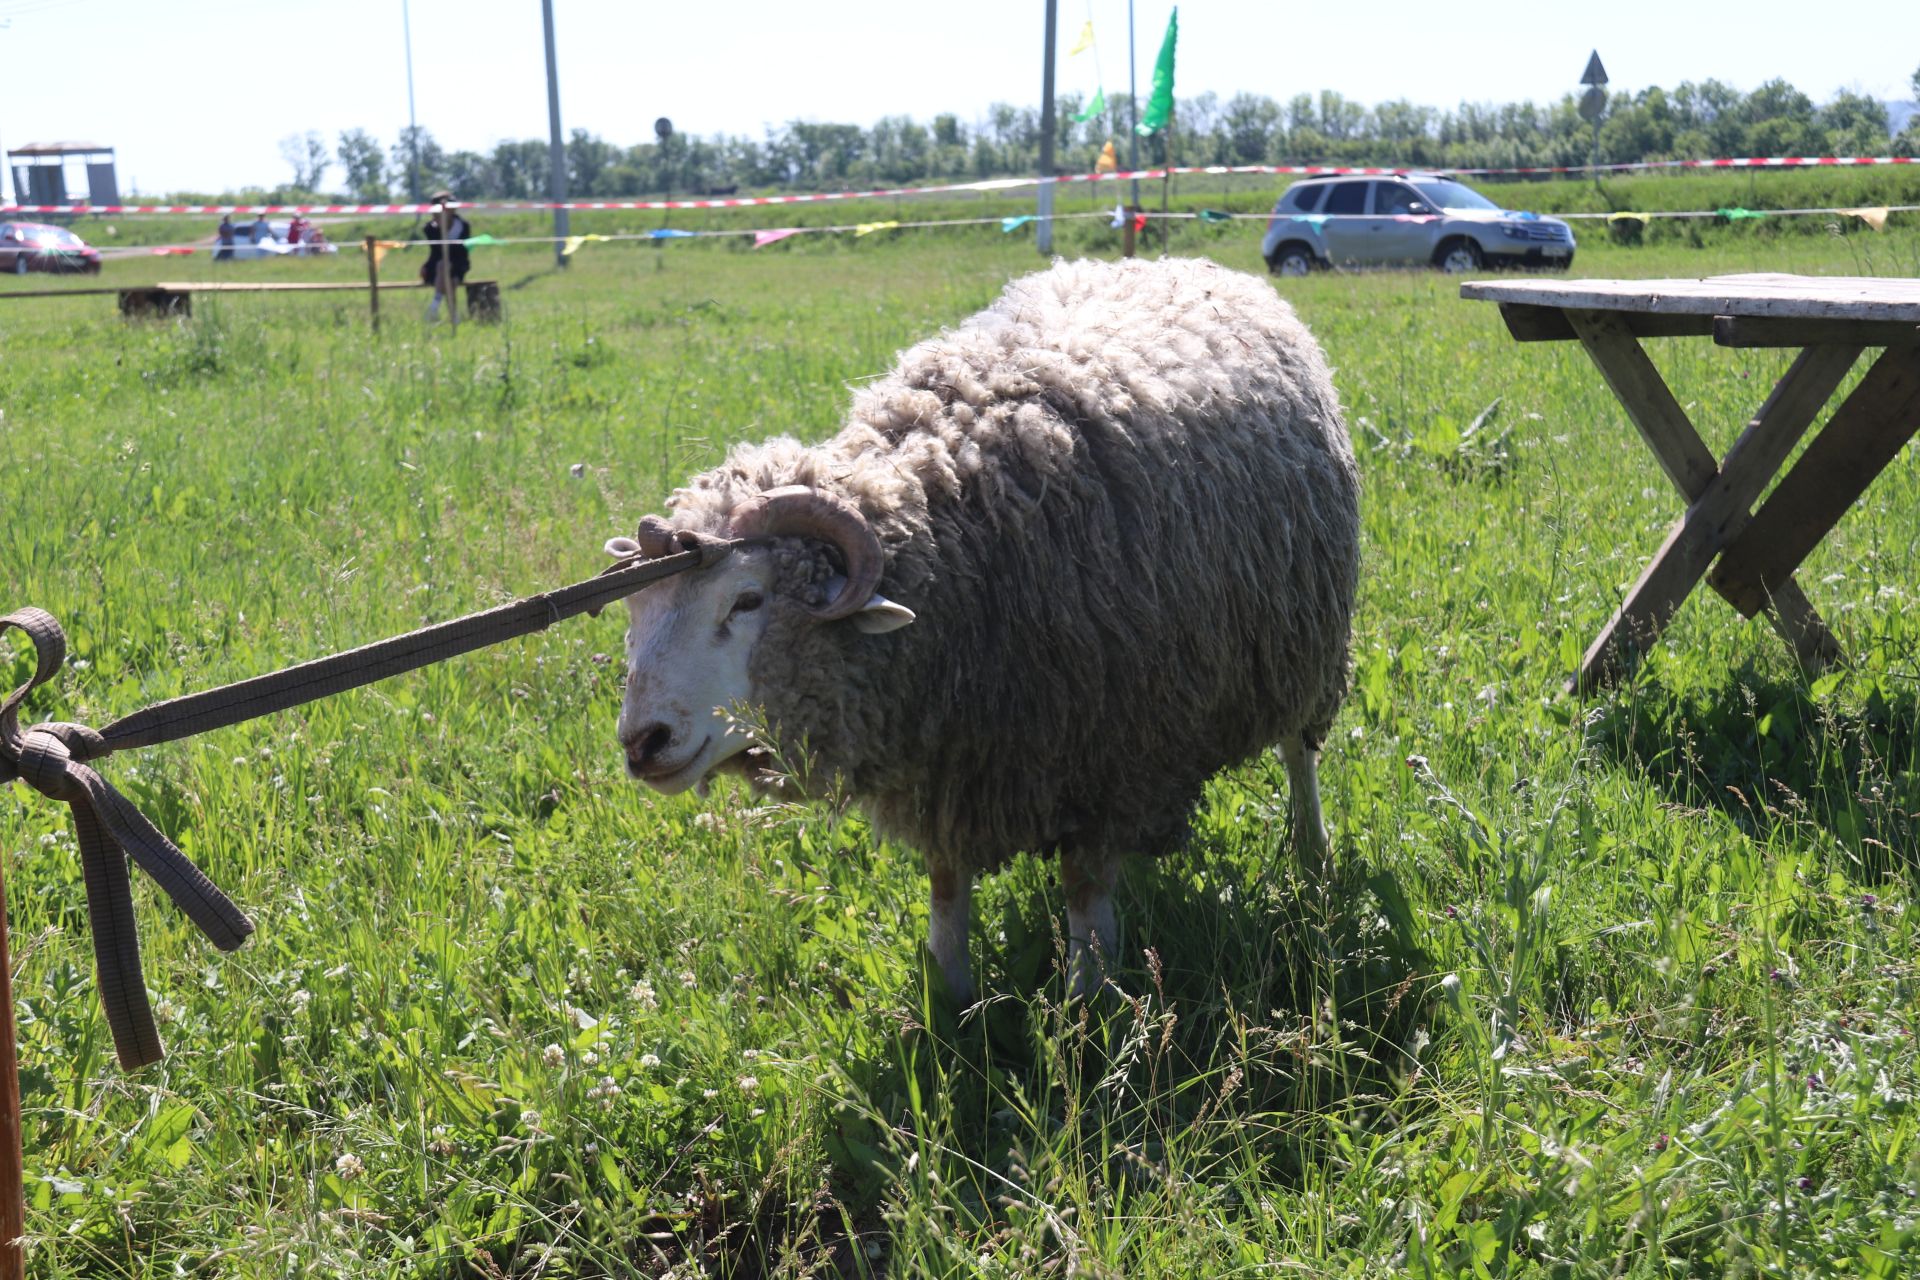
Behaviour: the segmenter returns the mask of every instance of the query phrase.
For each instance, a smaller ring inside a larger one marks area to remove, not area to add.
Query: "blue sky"
[[[1182,5],[1178,93],[1257,91],[1280,98],[1329,87],[1367,103],[1400,97],[1427,104],[1552,98],[1571,88],[1596,45],[1617,89],[1717,77],[1746,90],[1777,75],[1823,100],[1842,87],[1904,100],[1920,57],[1920,12],[1910,0],[1865,0],[1825,8],[1800,1],[1462,4],[1436,0],[1188,1]],[[408,117],[400,0],[333,0],[315,4],[132,0],[0,0],[0,144],[78,137],[117,147],[122,185],[148,192],[276,184],[290,176],[277,145],[288,133],[366,128],[389,144]],[[753,134],[791,118],[869,122],[883,114],[952,111],[972,121],[993,101],[1038,102],[1043,5],[1035,0],[926,4],[908,0],[706,4],[555,0],[564,123],[628,143],[650,136],[653,118],[668,114],[684,132]],[[546,107],[539,0],[411,0],[418,118],[446,146],[483,149],[502,137],[544,136]],[[1126,86],[1125,0],[1061,0],[1061,90],[1093,88],[1093,59],[1063,53],[1091,14],[1108,88]],[[1165,3],[1136,5],[1142,91],[1168,12]]]

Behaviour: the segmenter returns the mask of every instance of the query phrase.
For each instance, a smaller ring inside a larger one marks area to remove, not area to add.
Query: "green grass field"
[[[1581,702],[1559,686],[1681,507],[1580,351],[1510,341],[1495,312],[1434,274],[1378,273],[1285,282],[1335,366],[1365,479],[1365,553],[1353,690],[1322,769],[1339,870],[1331,883],[1302,882],[1287,848],[1284,770],[1257,760],[1216,780],[1186,855],[1131,869],[1122,891],[1128,1002],[1064,1004],[1060,898],[1047,865],[1025,861],[984,883],[973,944],[988,1004],[962,1020],[924,982],[925,879],[911,850],[876,843],[856,814],[765,808],[724,784],[711,801],[653,799],[625,779],[614,742],[622,622],[607,615],[247,726],[107,761],[102,768],[257,918],[256,940],[221,957],[141,879],[142,936],[170,1058],[132,1076],[117,1069],[95,995],[80,873],[64,810],[17,786],[0,794],[23,1058],[30,1275],[128,1276],[1908,1276],[1920,1266],[1914,886],[1920,818],[1920,475],[1903,456],[1808,563],[1800,578],[1853,657],[1846,669],[1809,680],[1764,625],[1697,597],[1628,687]],[[1038,264],[1029,241],[985,230],[767,248],[591,246],[561,275],[541,249],[485,250],[475,270],[507,285],[504,325],[425,329],[420,294],[397,295],[374,337],[359,296],[199,299],[191,322],[125,325],[105,297],[0,303],[0,610],[37,603],[65,621],[77,660],[28,717],[102,723],[160,698],[258,673],[594,573],[601,546],[736,439],[833,431],[854,383]],[[1774,236],[1739,227],[1706,244],[1617,248],[1583,235],[1581,274],[1915,273],[1920,231]],[[1670,339],[1652,352],[1717,450],[1757,406],[1786,356]],[[1174,241],[1257,269],[1254,224]],[[362,263],[250,264],[248,278],[354,277]],[[208,272],[208,263],[111,264],[108,282]]]

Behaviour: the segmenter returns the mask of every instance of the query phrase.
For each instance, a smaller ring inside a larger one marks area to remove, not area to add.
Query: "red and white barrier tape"
[[[1494,168],[1464,168],[1440,166],[1345,166],[1305,165],[1185,166],[1099,174],[1071,174],[1053,178],[1019,177],[943,185],[781,195],[664,200],[464,201],[458,207],[483,211],[635,211],[702,210],[1005,191],[1043,185],[1159,179],[1166,176],[1388,176],[1412,172],[1491,177],[1508,176],[1575,175],[1583,173],[1702,169],[1788,169],[1822,167],[1902,166],[1920,164],[1920,157],[1881,156],[1877,157],[1767,157],[1629,162],[1617,164]],[[407,203],[94,205],[81,203],[64,205],[0,204],[0,214],[137,215],[311,214],[410,215],[432,213],[435,206]]]

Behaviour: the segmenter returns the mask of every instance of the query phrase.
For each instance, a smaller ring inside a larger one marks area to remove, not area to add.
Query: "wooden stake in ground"
[[[456,334],[458,325],[457,308],[453,292],[450,258],[452,245],[450,241],[450,233],[452,214],[449,204],[443,203],[438,206],[436,225],[436,236],[439,241],[440,257],[436,287],[448,310],[450,327]]]
[[[367,259],[369,286],[371,324],[373,332],[377,333],[380,327],[378,253],[376,236],[369,235],[364,238],[364,246]]]
[[[4,869],[0,866],[0,1280],[24,1280],[24,1191],[22,1125],[5,894]]]

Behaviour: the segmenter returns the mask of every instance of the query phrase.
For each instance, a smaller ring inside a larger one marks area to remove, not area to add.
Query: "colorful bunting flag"
[[[1174,74],[1177,37],[1177,5],[1172,13],[1155,66],[1151,91],[1144,115],[1137,124],[1135,132],[1141,136],[1148,136],[1165,128],[1172,115],[1174,103]]]
[[[1094,43],[1094,28],[1090,18],[1085,23],[1075,44],[1068,52],[1068,56],[1075,56],[1093,47]]]
[[[754,247],[758,248],[778,241],[799,233],[803,228],[786,228],[756,231],[754,238]]]
[[[1127,214],[1123,205],[1116,204],[1110,225],[1110,229],[1122,229],[1126,223]]]
[[[389,251],[405,247],[405,242],[389,240],[376,240],[373,244],[373,261],[376,269]],[[361,245],[364,252],[365,248],[364,240]]]
[[[1716,210],[1716,216],[1725,221],[1735,221],[1749,219],[1759,219],[1766,216],[1764,212],[1735,207],[1724,207]]]
[[[484,233],[479,235],[469,237],[463,242],[469,247],[493,245],[504,243],[490,234]]]
[[[1884,230],[1890,211],[1887,207],[1844,208],[1841,213],[1858,218],[1876,231]]]
[[[1137,233],[1144,230],[1148,221],[1148,216],[1145,212],[1135,213],[1132,219],[1133,230]]]
[[[1001,229],[1003,233],[1011,233],[1027,223],[1036,221],[1036,215],[1005,216],[1001,221]]]
[[[1203,208],[1197,214],[1198,219],[1203,222],[1226,222],[1232,220],[1232,215],[1226,212]]]
[[[189,246],[161,246],[153,249],[152,253],[157,256],[191,256],[196,250]]]
[[[1609,214],[1607,219],[1609,223],[1635,222],[1644,223],[1649,219],[1645,213],[1626,211],[1619,211]]]
[[[1103,114],[1106,110],[1103,88],[1097,88],[1095,94],[1083,111],[1076,114],[1072,119],[1077,123],[1083,123]]]
[[[901,224],[897,221],[884,221],[857,225],[854,232],[856,239],[877,231],[897,228]]]
[[[1094,173],[1099,174],[1118,172],[1118,161],[1114,143],[1110,138],[1104,145],[1101,153],[1096,162]]]
[[[653,239],[686,238],[693,238],[697,233],[674,228],[659,228],[649,232],[649,237]]]
[[[601,234],[570,235],[565,241],[562,251],[562,257],[571,257],[585,242],[600,242],[609,241],[611,237]]]

